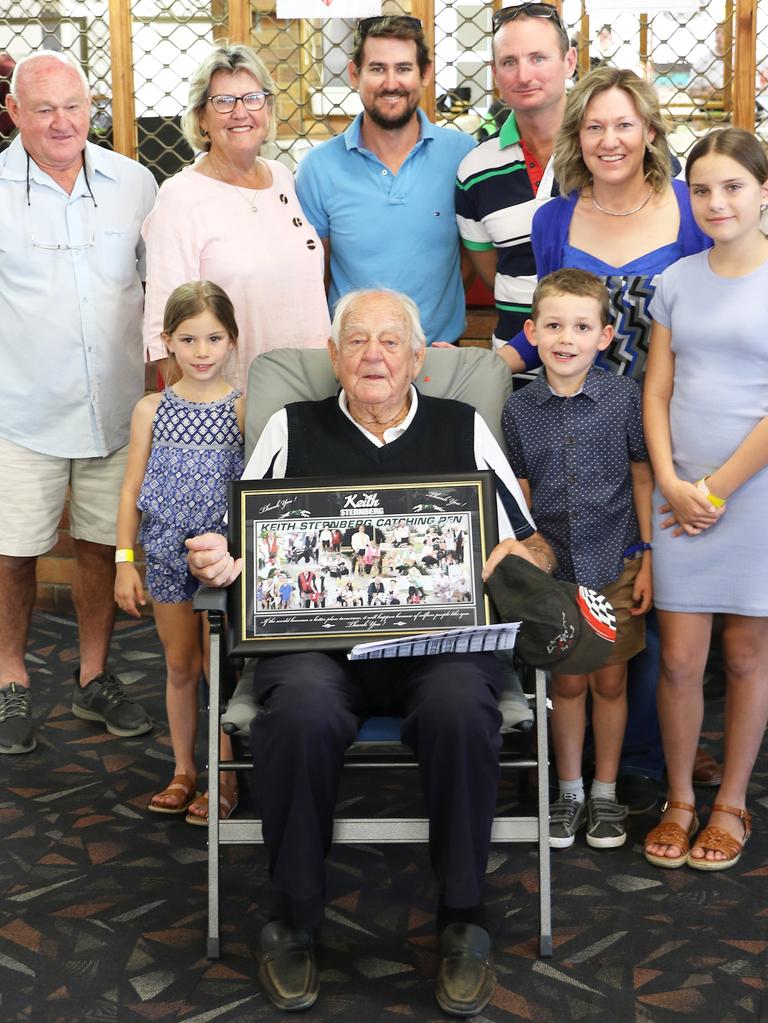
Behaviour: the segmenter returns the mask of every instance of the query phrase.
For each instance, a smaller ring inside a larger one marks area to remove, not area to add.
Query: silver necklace
[[[239,186],[233,185],[237,192],[250,207],[251,212],[255,213],[258,212],[258,208],[256,204],[256,189],[250,199]]]
[[[596,200],[592,194],[591,199],[592,203],[597,210],[607,215],[615,217],[626,217],[635,214],[644,208],[648,203],[653,193],[653,186],[651,186],[646,196],[636,207],[624,212],[615,212],[604,209]]]
[[[224,183],[230,184],[247,204],[253,213],[259,212],[256,202],[256,194],[259,189],[252,189],[253,194],[250,198],[241,188],[232,182],[228,182],[223,174],[217,168],[209,152],[208,160],[218,178]],[[256,157],[257,167],[260,159]]]

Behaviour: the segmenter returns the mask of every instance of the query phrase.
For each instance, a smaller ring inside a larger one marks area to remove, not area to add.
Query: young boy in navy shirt
[[[543,536],[550,542],[558,559],[555,576],[598,590],[613,604],[617,619],[617,642],[608,664],[589,675],[553,674],[551,727],[560,789],[550,813],[550,846],[562,848],[572,845],[577,831],[586,823],[588,845],[598,848],[617,847],[626,841],[625,819],[628,809],[616,802],[616,780],[627,715],[627,661],[645,647],[644,617],[652,601],[650,537],[653,481],[642,431],[640,391],[637,382],[592,366],[597,352],[607,348],[612,338],[606,286],[595,275],[578,269],[561,269],[542,279],[535,290],[531,318],[524,327],[527,340],[538,348],[543,370],[534,382],[511,396],[504,409],[503,424],[511,464]],[[591,695],[595,767],[589,799],[585,799],[582,765],[588,691]]]

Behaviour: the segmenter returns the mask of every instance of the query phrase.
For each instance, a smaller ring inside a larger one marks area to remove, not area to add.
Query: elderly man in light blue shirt
[[[74,678],[72,709],[78,717],[103,723],[112,734],[132,736],[152,728],[146,713],[105,669],[114,618],[113,592],[115,524],[132,408],[143,392],[141,333],[143,250],[140,228],[154,201],[156,186],[151,174],[135,162],[87,143],[91,96],[81,67],[59,53],[41,51],[17,63],[5,105],[19,133],[0,159],[0,346],[5,367],[0,382],[0,489],[0,607],[0,754],[28,753],[36,746],[30,711],[29,680],[24,658],[35,589],[36,558],[55,546],[59,521],[70,490],[70,529],[76,558],[72,592],[78,619],[81,661]]]

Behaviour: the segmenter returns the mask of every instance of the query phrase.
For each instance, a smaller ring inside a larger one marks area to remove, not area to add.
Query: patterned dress
[[[595,365],[617,375],[630,377],[642,384],[646,365],[651,326],[649,307],[659,274],[683,256],[682,246],[676,241],[637,258],[621,267],[615,267],[592,255],[566,243],[563,247],[564,265],[589,271],[604,279],[610,298],[611,319],[615,333],[609,348],[597,355]]]
[[[182,399],[170,388],[165,388],[153,421],[151,451],[137,504],[143,514],[139,539],[146,553],[146,585],[152,598],[163,603],[177,603],[191,599],[199,584],[188,571],[184,540],[209,531],[226,534],[227,484],[243,475],[243,438],[238,425],[234,402],[241,392],[233,391],[218,401],[198,403]]]

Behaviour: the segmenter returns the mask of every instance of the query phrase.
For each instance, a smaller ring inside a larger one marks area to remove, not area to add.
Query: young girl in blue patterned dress
[[[200,673],[207,661],[207,634],[202,617],[192,611],[192,598],[198,586],[187,567],[185,539],[209,531],[226,532],[227,482],[240,477],[243,470],[243,396],[228,385],[222,374],[237,341],[238,331],[231,301],[217,285],[204,281],[182,284],[171,293],[165,308],[163,338],[178,379],[161,393],[148,395],[139,401],[133,413],[128,458],[118,513],[115,598],[119,606],[134,617],[140,614],[138,606],[145,603],[141,579],[133,563],[133,547],[142,513],[139,537],[146,555],[146,586],[152,598],[156,624],[165,654],[167,672],[166,703],[175,763],[174,777],[166,788],[152,797],[147,809],[156,813],[185,814],[189,824],[207,824],[207,796],[198,797],[194,751],[198,720],[197,692]],[[236,776],[228,772],[222,776],[220,817],[229,817],[237,802]],[[222,756],[232,755],[223,736]]]

